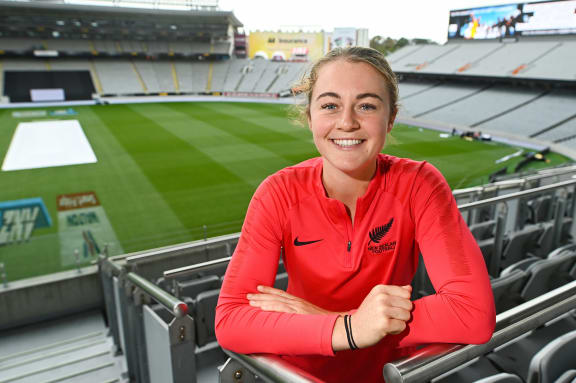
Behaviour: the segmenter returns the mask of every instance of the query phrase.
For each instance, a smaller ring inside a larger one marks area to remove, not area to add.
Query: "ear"
[[[306,115],[308,127],[311,131],[311,117],[309,105],[306,109]]]
[[[387,126],[387,133],[390,133],[393,128],[395,119],[396,118],[396,114],[395,114],[391,116]]]

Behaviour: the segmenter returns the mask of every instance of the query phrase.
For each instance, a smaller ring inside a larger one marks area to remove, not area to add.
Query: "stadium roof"
[[[32,2],[0,0],[0,37],[77,38],[147,39],[188,39],[192,37],[225,36],[229,26],[242,28],[242,24],[231,11],[209,10],[174,10],[108,6],[69,4],[48,1],[40,2]]]

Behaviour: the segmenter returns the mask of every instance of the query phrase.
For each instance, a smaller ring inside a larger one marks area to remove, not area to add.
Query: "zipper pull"
[[[347,250],[349,253],[351,250],[351,241],[348,241]]]

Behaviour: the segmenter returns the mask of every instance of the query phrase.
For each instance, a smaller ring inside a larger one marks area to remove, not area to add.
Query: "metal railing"
[[[383,369],[384,380],[389,383],[401,383],[424,382],[445,373],[514,339],[564,314],[576,309],[576,280],[568,284],[518,306],[497,316],[496,329],[490,341],[480,345],[431,345],[421,349],[406,359],[386,364]]]
[[[125,351],[132,379],[146,383],[151,381],[147,353],[154,353],[153,349],[146,351],[147,335],[151,330],[145,325],[151,321],[167,323],[167,332],[161,336],[168,337],[171,358],[179,363],[194,354],[195,337],[193,328],[195,321],[194,313],[188,313],[188,301],[180,300],[176,286],[173,295],[151,282],[150,275],[160,276],[176,285],[185,278],[229,263],[232,247],[241,235],[236,233],[230,235],[147,251],[101,259],[102,278],[107,297],[107,310],[114,318],[111,322],[116,343],[121,344]],[[391,379],[409,379],[400,381],[415,381],[425,374],[438,375],[453,368],[464,360],[470,360],[480,352],[486,353],[495,347],[549,320],[555,315],[575,308],[576,285],[573,283],[499,315],[497,319],[497,329],[491,341],[484,345],[475,346],[449,345],[432,345],[422,349],[410,359],[389,364],[386,369]],[[237,373],[244,374],[243,381],[256,381],[256,375],[262,380],[274,382],[297,381],[306,382],[315,380],[292,366],[278,362],[274,357],[243,355],[227,352],[232,359],[221,371],[221,381],[238,381]],[[565,189],[576,186],[576,179],[562,182],[479,201],[463,204],[459,208],[463,213],[472,212],[477,208],[494,205],[506,206],[511,201]],[[208,250],[210,246],[218,251],[202,258],[208,260],[188,266],[178,267],[182,258],[192,262],[187,256],[187,252]],[[192,382],[189,372],[193,370],[192,361],[184,367],[173,366],[174,381],[185,381],[186,377]],[[161,318],[162,314],[156,311],[153,301],[158,302],[169,317]],[[513,208],[507,209],[503,221],[515,218]],[[557,210],[557,217],[566,213],[564,201]],[[147,274],[153,267],[155,271],[164,266],[160,274]],[[556,200],[561,201],[567,193],[562,191]],[[221,258],[209,260],[217,253]],[[217,246],[229,243],[231,247]],[[187,349],[186,355],[180,351]],[[180,261],[174,262],[175,257]]]
[[[425,382],[446,373],[515,339],[559,317],[576,309],[576,281],[572,282],[498,315],[496,321],[496,328],[491,340],[486,343],[478,345],[444,344],[430,344],[420,349],[408,358],[388,363],[383,368],[383,375],[386,382],[391,383],[416,383]],[[268,382],[282,383],[287,382],[313,382],[318,380],[309,378],[294,366],[284,363],[278,363],[276,358],[260,355],[247,355],[235,353],[225,350],[230,359],[237,363],[228,368],[220,368],[220,378],[222,382],[233,382],[237,381],[239,371],[242,378],[247,372],[238,368],[243,367],[252,375],[252,379],[257,376]]]

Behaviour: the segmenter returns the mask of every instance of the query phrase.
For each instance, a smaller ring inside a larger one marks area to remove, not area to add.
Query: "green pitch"
[[[0,202],[41,197],[52,219],[52,227],[35,230],[28,241],[0,246],[0,262],[5,264],[9,281],[74,268],[62,261],[58,222],[57,195],[87,192],[95,192],[116,235],[117,243],[109,243],[111,254],[149,249],[239,231],[252,193],[265,177],[282,168],[318,155],[308,129],[294,126],[287,118],[286,106],[244,103],[158,103],[144,104],[74,107],[78,115],[65,117],[14,118],[11,110],[0,110],[0,160],[3,160],[18,122],[62,118],[79,120],[98,159],[98,163],[0,173]],[[454,189],[487,182],[489,174],[507,165],[512,169],[523,157],[517,157],[499,165],[494,161],[515,152],[519,149],[494,143],[466,142],[457,137],[441,138],[437,132],[397,124],[393,132],[394,140],[383,151],[393,155],[429,161],[439,168]],[[536,167],[553,166],[569,160],[559,155],[550,154],[550,163],[536,163]],[[88,264],[93,258],[80,257],[81,264]],[[48,110],[63,108],[42,108]]]

